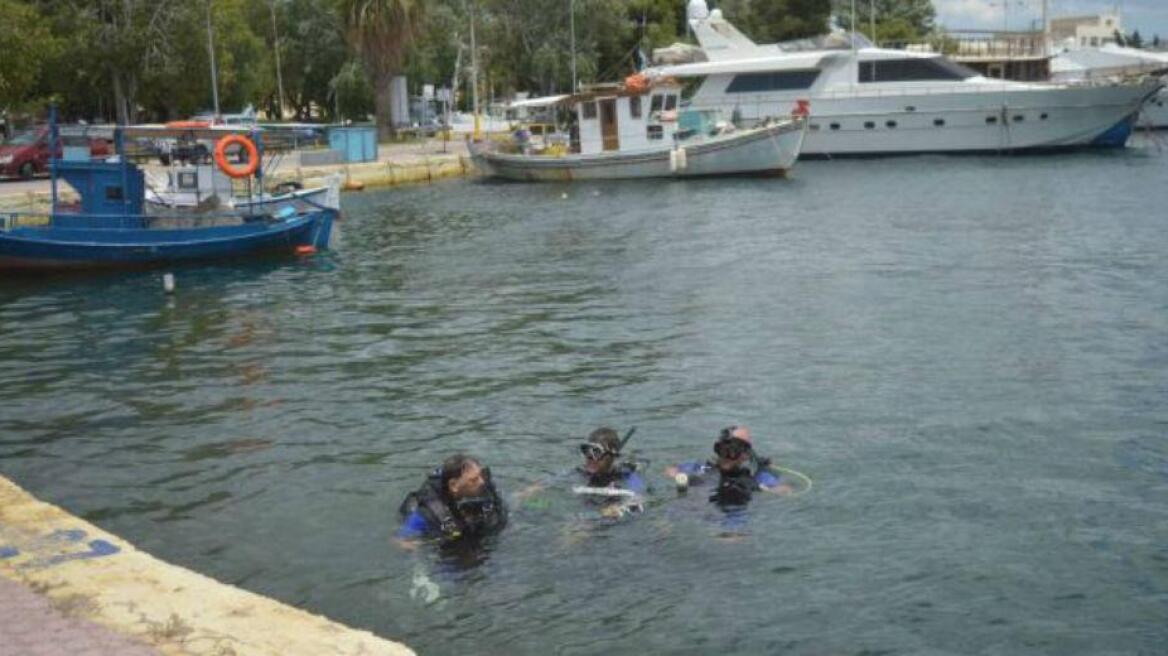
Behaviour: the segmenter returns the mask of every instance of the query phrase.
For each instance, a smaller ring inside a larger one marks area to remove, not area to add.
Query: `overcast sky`
[[[1158,33],[1162,39],[1168,39],[1168,0],[1049,0],[1050,17],[1067,15],[1098,14],[1118,8],[1121,15],[1124,31],[1129,33],[1134,29],[1138,29],[1146,40]],[[1003,27],[1003,0],[933,0],[939,22],[948,29],[998,29]],[[1010,29],[1026,29],[1041,16],[1042,0],[1009,0],[1008,13],[1008,24]]]

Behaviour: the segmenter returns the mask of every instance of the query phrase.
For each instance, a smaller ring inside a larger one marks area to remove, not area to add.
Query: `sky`
[[[1000,29],[1004,26],[1003,2],[1008,1],[1008,29],[1027,29],[1041,18],[1042,0],[933,0],[939,23],[948,29]],[[1163,40],[1168,40],[1168,0],[1048,0],[1050,17],[1098,14],[1118,8],[1124,31],[1128,33],[1137,28],[1147,41],[1155,34],[1159,34]]]

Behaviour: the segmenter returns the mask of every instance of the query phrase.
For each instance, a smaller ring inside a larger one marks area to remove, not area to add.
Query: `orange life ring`
[[[226,175],[233,178],[245,178],[254,174],[258,168],[259,162],[258,152],[254,143],[246,137],[236,134],[231,134],[220,139],[216,144],[214,151],[215,162]],[[248,158],[247,164],[241,167],[232,166],[227,160],[226,151],[227,147],[234,144],[238,144],[246,151]]]

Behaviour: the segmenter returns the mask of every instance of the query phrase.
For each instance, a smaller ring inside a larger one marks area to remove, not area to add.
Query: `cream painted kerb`
[[[224,656],[266,655],[279,656],[386,655],[399,656],[413,653],[410,648],[238,588],[154,558],[125,541],[50,504],[38,500],[7,479],[0,477],[0,576],[15,580],[45,595],[58,610],[90,620],[151,645],[165,654]]]

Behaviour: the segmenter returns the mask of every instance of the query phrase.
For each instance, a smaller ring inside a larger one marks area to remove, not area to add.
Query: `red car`
[[[47,127],[40,127],[18,134],[6,143],[0,144],[0,177],[13,177],[30,178],[39,173],[47,173],[49,169],[50,150],[49,145],[49,132]],[[105,157],[111,154],[108,142],[102,139],[89,139],[91,157]]]

